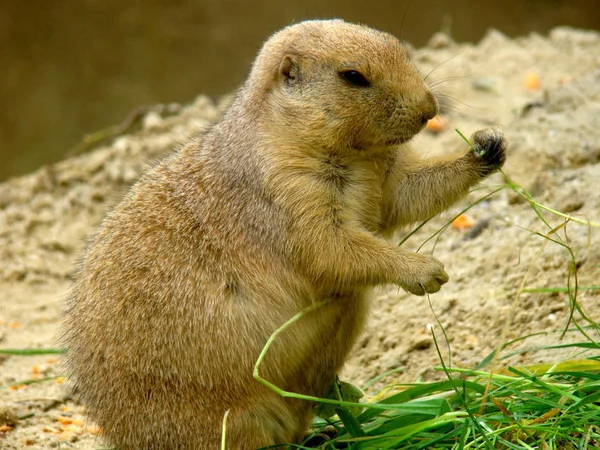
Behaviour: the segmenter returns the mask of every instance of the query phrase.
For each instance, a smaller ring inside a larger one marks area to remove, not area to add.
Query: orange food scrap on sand
[[[73,424],[73,419],[68,417],[61,416],[57,419],[60,424],[64,425],[68,425]]]
[[[470,228],[474,226],[476,222],[470,217],[466,215],[463,214],[459,216],[451,223],[452,228],[460,230],[466,229]]]
[[[445,127],[443,122],[440,116],[435,116],[435,117],[427,122],[425,129],[430,132],[435,133],[440,133]]]
[[[541,80],[539,74],[532,71],[528,71],[525,75],[523,79],[523,87],[528,90],[533,91],[538,91],[541,86]]]
[[[55,379],[55,382],[58,384],[62,384],[66,381],[66,377],[59,377]]]
[[[8,327],[12,329],[16,329],[19,328],[20,325],[19,322],[13,321],[8,323]]]
[[[12,431],[14,428],[14,426],[5,424],[6,425],[0,425],[0,434],[6,433]]]
[[[63,431],[59,433],[58,433],[57,437],[58,435],[59,440],[63,441],[67,441],[72,439],[74,435],[71,431]]]

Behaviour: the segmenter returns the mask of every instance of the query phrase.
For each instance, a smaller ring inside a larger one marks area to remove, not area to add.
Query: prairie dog
[[[227,449],[249,449],[300,441],[313,414],[311,403],[280,397],[252,379],[252,367],[271,333],[314,301],[333,300],[294,324],[277,339],[260,369],[262,376],[286,390],[317,396],[324,395],[364,325],[368,287],[391,282],[416,295],[436,292],[449,279],[441,262],[431,256],[408,252],[385,239],[397,226],[421,220],[443,211],[466,194],[470,188],[504,163],[506,143],[499,128],[484,129],[473,136],[474,146],[487,151],[421,160],[406,144],[438,111],[438,103],[411,62],[404,46],[392,35],[339,20],[302,22],[279,31],[266,42],[256,58],[249,77],[219,124],[148,171],[104,220],[80,266],[69,298],[63,331],[68,369],[91,418],[103,428],[106,440],[122,449],[220,449],[222,417],[229,409]]]

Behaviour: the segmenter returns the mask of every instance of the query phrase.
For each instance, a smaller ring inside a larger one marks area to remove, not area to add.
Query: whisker
[[[445,129],[446,128],[450,128],[450,125],[444,117],[445,116],[439,115],[438,117],[438,121],[439,119],[443,124]]]
[[[455,76],[450,76],[428,83],[428,85],[430,89],[439,85],[446,82],[451,81],[462,80],[466,79],[471,78],[474,76],[472,75],[457,75]]]
[[[404,11],[401,22],[400,27],[399,35],[399,39],[402,40],[403,25],[404,25],[407,14],[413,3],[413,0],[410,0]]]
[[[455,113],[459,115],[468,117],[472,116],[475,112],[480,111],[480,108],[476,107],[458,99],[456,97],[443,93],[433,91],[435,96],[438,101],[440,107],[440,111],[445,112],[451,112]]]
[[[436,98],[440,99],[440,98],[454,102],[459,103],[470,108],[473,108],[478,109],[473,106],[451,95],[444,92],[440,92],[435,90],[432,90],[432,91],[436,97]]]
[[[431,70],[424,78],[424,81],[426,81],[429,76],[436,70],[440,67],[465,52],[464,51],[464,50],[454,54],[454,55],[438,64],[433,68]]]
[[[464,113],[456,106],[450,103],[444,103],[440,102],[439,107],[440,107],[440,111],[442,114],[445,113],[451,112],[460,114]]]

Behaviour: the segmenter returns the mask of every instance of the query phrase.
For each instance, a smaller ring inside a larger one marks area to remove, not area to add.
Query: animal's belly
[[[279,365],[282,387],[290,391],[319,396],[323,395],[332,382],[335,375],[341,368],[346,358],[362,329],[366,313],[365,296],[361,289],[350,293],[323,298],[329,302],[301,318],[280,335],[280,343],[272,355],[271,364]]]

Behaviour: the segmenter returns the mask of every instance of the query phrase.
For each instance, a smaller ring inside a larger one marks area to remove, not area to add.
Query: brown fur
[[[472,152],[457,156],[422,160],[405,145],[437,111],[437,102],[407,57],[405,47],[391,35],[341,21],[311,21],[292,26],[274,35],[260,51],[249,77],[222,121],[203,137],[169,157],[145,174],[116,208],[108,214],[89,249],[75,280],[64,323],[64,336],[72,378],[91,417],[103,428],[106,439],[124,449],[219,449],[223,414],[229,409],[227,448],[246,449],[300,440],[311,418],[311,403],[281,398],[252,379],[252,367],[271,333],[292,316],[315,301],[335,300],[292,325],[274,344],[261,369],[263,376],[285,390],[323,396],[360,332],[365,316],[365,293],[370,286],[392,282],[417,295],[438,291],[448,278],[441,263],[433,257],[409,252],[384,240],[396,226],[425,219],[444,210],[504,161],[504,141],[498,129],[485,130],[474,137],[478,148],[488,147],[484,157]],[[371,82],[369,87],[356,86],[341,78],[339,71],[358,70]]]

